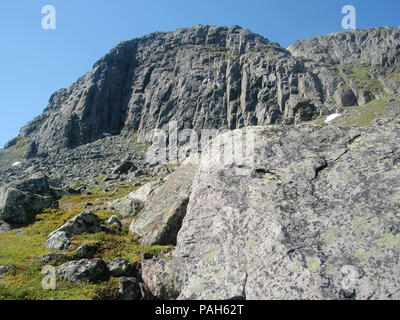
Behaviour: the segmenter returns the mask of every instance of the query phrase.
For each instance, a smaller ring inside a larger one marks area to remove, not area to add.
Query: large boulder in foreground
[[[400,299],[400,148],[400,119],[387,121],[379,120],[365,128],[340,128],[333,125],[302,125],[283,128],[279,126],[247,128],[242,131],[255,132],[254,168],[246,171],[240,162],[222,163],[210,152],[203,153],[199,171],[194,181],[187,213],[178,236],[175,255],[187,261],[186,279],[178,299]],[[221,144],[221,140],[215,139],[208,149]]]
[[[198,165],[189,161],[186,163],[182,164],[180,168],[166,178],[163,184],[153,192],[147,201],[145,206],[132,223],[130,227],[130,234],[140,236],[140,242],[144,245],[156,245],[154,244],[165,245],[176,244],[176,237],[186,212],[187,205],[189,200],[191,185],[197,170]]]
[[[38,213],[45,208],[56,208],[58,205],[51,196],[43,196],[26,192],[24,192],[14,188],[2,187],[0,190],[0,219],[12,225],[20,225],[29,223],[33,221],[37,213]]]

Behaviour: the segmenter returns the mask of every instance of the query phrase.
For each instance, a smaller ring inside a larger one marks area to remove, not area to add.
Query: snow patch
[[[13,167],[21,166],[22,164],[22,162],[16,162],[12,164],[12,168]]]
[[[105,137],[108,137],[113,135],[109,133],[104,132],[106,133],[101,134]]]
[[[324,122],[327,123],[341,116],[341,114],[331,114],[331,116],[330,114]]]

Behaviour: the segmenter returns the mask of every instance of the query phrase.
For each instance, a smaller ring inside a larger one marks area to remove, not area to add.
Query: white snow
[[[22,162],[16,162],[12,164],[12,167],[14,167],[22,165]]]
[[[327,123],[341,116],[341,114],[331,114],[331,116],[330,114],[324,122]]]
[[[107,137],[112,136],[110,133],[103,133],[103,136]]]

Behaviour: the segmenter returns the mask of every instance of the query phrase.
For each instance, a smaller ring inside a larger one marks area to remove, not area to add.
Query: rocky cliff
[[[32,143],[30,156],[43,152],[54,153],[64,148],[72,148],[100,139],[105,134],[137,134],[142,141],[148,139],[147,135],[155,128],[165,128],[170,120],[178,121],[178,129],[187,128],[201,129],[226,127],[233,129],[251,125],[262,125],[278,123],[290,123],[312,119],[334,111],[340,106],[362,105],[377,97],[381,97],[386,93],[399,94],[399,28],[383,28],[346,32],[296,42],[287,50],[261,36],[237,26],[229,27],[203,26],[199,25],[170,32],[158,32],[136,39],[120,43],[93,66],[93,70],[82,77],[68,89],[61,89],[52,95],[44,112],[21,129],[19,138],[31,139]]]

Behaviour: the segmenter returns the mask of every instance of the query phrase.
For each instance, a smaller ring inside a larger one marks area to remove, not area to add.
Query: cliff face
[[[290,123],[307,120],[335,111],[338,106],[359,105],[381,96],[387,91],[395,95],[399,90],[398,71],[396,67],[399,57],[399,28],[383,28],[348,32],[297,42],[287,50],[261,36],[239,27],[195,26],[166,33],[158,32],[119,44],[95,64],[92,71],[86,74],[68,89],[62,89],[53,94],[44,112],[21,129],[20,138],[31,138],[35,145],[33,149],[53,153],[64,148],[72,148],[101,138],[104,133],[119,134],[138,134],[140,139],[146,140],[146,134],[157,128],[165,128],[172,119],[178,121],[178,129],[187,128],[201,129],[227,127],[231,129],[252,125],[261,125],[279,123]],[[362,73],[361,83],[353,84],[353,72]],[[363,65],[357,69],[341,69],[350,64]],[[378,80],[370,78],[379,71]]]

